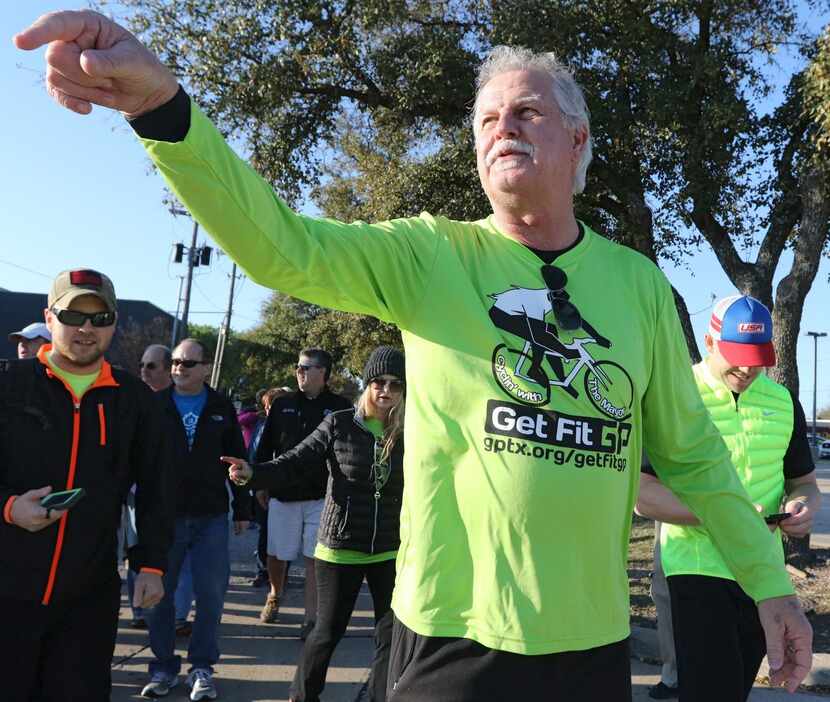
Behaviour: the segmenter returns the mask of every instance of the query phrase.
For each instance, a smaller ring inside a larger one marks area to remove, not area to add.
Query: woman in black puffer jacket
[[[315,560],[318,600],[317,620],[305,644],[290,693],[292,702],[317,702],[324,687],[327,669],[334,650],[347,628],[363,579],[367,580],[374,604],[376,652],[368,685],[370,702],[384,702],[385,696],[392,626],[391,600],[395,577],[395,560],[400,541],[399,526],[403,481],[404,358],[401,352],[391,347],[378,347],[372,353],[366,365],[363,378],[367,384],[356,409],[339,411],[328,415],[314,432],[297,446],[270,462],[251,466],[239,459],[229,457],[231,481],[258,489],[272,488],[303,479],[302,466],[312,456],[325,457],[329,472],[326,498],[319,529]]]

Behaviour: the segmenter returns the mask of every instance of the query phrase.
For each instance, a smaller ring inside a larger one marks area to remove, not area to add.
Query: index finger
[[[240,466],[244,465],[245,461],[239,458],[227,456],[220,456],[220,460],[224,462],[228,463],[234,466]]]
[[[26,29],[14,36],[13,41],[16,47],[23,50],[32,50],[56,40],[68,42],[73,41],[83,33],[94,25],[95,16],[93,13],[78,11],[59,11],[42,15]]]

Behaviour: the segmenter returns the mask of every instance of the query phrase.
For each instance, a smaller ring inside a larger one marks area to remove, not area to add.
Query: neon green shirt
[[[332,549],[318,542],[315,549],[314,558],[332,563],[352,565],[365,565],[390,560],[397,557],[398,551],[394,550],[376,554],[368,554],[364,552],[347,549]],[[380,420],[370,417],[364,417],[363,422],[364,426],[368,429],[377,437],[382,437],[384,429],[383,424]]]
[[[626,561],[629,531],[643,447],[661,471],[659,477],[704,521],[741,585],[755,600],[793,593],[789,578],[777,560],[774,538],[756,516],[696,389],[670,286],[658,268],[639,254],[587,230],[582,241],[555,261],[568,276],[567,293],[595,334],[611,341],[606,349],[585,328],[540,335],[549,352],[527,340],[532,320],[555,323],[537,255],[497,229],[493,216],[477,222],[459,222],[429,215],[374,224],[347,224],[295,214],[276,196],[271,187],[235,155],[204,115],[193,105],[188,136],[177,144],[144,140],[145,148],[178,197],[255,282],[330,308],[372,315],[400,326],[407,356],[405,483],[393,610],[402,622],[420,635],[469,637],[490,648],[528,654],[587,649],[621,640],[630,633]],[[531,369],[535,350],[539,368]]]
[[[85,393],[94,382],[98,378],[100,371],[90,374],[79,374],[71,373],[58,367],[51,359],[52,351],[47,356],[48,363],[53,373],[66,382],[71,388],[76,398],[80,400]]]

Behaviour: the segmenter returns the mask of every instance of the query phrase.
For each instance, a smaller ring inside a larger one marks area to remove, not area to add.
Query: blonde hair
[[[384,423],[383,446],[379,461],[384,464],[389,461],[395,445],[403,433],[405,410],[404,393],[402,392],[398,403],[389,412]],[[370,385],[367,385],[358,399],[357,406],[358,412],[365,417],[375,417],[375,406],[371,399]]]

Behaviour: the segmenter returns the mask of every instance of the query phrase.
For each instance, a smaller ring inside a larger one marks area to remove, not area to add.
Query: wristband
[[[13,504],[16,499],[17,499],[17,495],[12,495],[7,501],[3,510],[3,517],[7,524],[13,524],[11,513]]]

